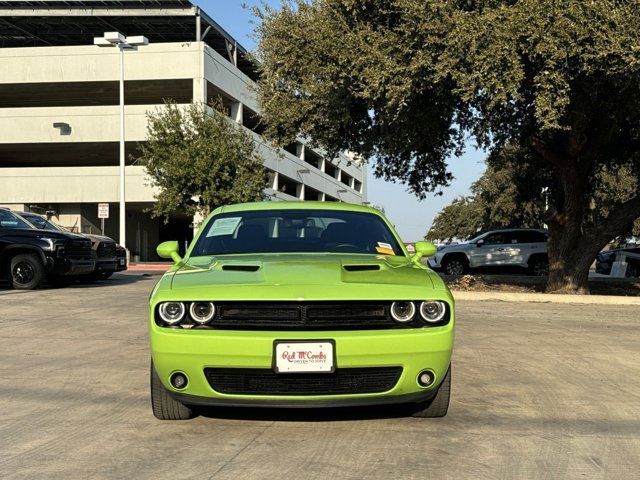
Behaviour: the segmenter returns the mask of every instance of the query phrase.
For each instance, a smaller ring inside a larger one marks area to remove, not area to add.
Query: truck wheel
[[[41,283],[44,277],[44,267],[39,257],[35,254],[18,254],[11,259],[10,264],[10,277],[13,288],[21,290],[31,290],[37,288]]]
[[[442,268],[445,274],[450,275],[463,275],[468,273],[469,269],[467,261],[461,257],[453,257],[451,258],[446,258],[442,264]]]
[[[191,408],[179,402],[172,398],[160,380],[151,361],[150,372],[150,379],[151,401],[153,413],[155,417],[161,420],[185,420],[190,419],[196,416]]]
[[[441,383],[435,396],[430,400],[416,404],[412,416],[422,418],[435,418],[444,417],[447,413],[450,399],[451,381],[451,366],[450,366],[443,381]]]
[[[547,259],[539,257],[541,258],[535,258],[529,261],[529,274],[536,276],[549,276],[549,263]]]

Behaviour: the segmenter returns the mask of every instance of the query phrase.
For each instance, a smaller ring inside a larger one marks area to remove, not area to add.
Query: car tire
[[[438,418],[443,417],[447,414],[450,401],[451,381],[451,367],[450,365],[445,377],[438,388],[435,396],[430,400],[425,402],[421,402],[415,405],[412,414],[413,417],[424,418]]]
[[[19,290],[31,290],[36,288],[42,283],[44,276],[44,266],[40,258],[35,254],[19,254],[10,259],[9,265],[9,274],[12,287]]]
[[[442,263],[442,269],[445,274],[455,276],[463,275],[469,272],[469,266],[467,261],[461,257],[457,256],[450,258],[446,258]]]
[[[534,258],[529,261],[529,274],[535,276],[543,277],[549,275],[549,264],[548,259],[540,257],[538,258]]]
[[[151,361],[150,370],[150,385],[152,410],[155,417],[161,420],[187,420],[196,417],[193,409],[172,398],[169,393],[162,383],[154,368],[153,361]]]

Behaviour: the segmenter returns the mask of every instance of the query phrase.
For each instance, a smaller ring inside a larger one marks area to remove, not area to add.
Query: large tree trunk
[[[549,278],[546,291],[554,293],[589,294],[588,278],[590,267],[597,255],[612,239],[625,233],[634,220],[640,217],[640,196],[634,197],[611,211],[607,218],[587,230],[584,224],[589,198],[587,194],[589,172],[591,168],[587,160],[580,161],[576,156],[566,152],[555,151],[538,138],[534,137],[531,142],[535,150],[554,166],[560,188],[558,204],[554,206],[552,213],[548,218],[549,228],[548,256],[549,260]],[[575,147],[572,151],[579,151],[580,147]]]
[[[561,186],[561,202],[557,205],[549,219],[549,230],[550,236],[548,244],[549,270],[549,279],[546,291],[558,293],[589,294],[588,281],[589,267],[595,254],[591,257],[590,242],[584,242],[582,226],[585,211],[587,206],[584,191],[585,183],[577,167],[577,162],[565,158],[563,163],[555,163],[559,174],[559,182]]]

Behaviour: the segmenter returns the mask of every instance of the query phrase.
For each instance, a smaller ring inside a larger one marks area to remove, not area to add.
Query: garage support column
[[[236,122],[241,125],[243,125],[243,104],[240,102],[234,102],[231,106],[231,118]]]

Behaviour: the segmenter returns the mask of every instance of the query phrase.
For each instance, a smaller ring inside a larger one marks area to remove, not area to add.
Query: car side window
[[[0,228],[28,229],[31,228],[30,226],[19,218],[7,211],[0,210]]]
[[[501,232],[497,233],[495,233],[487,235],[484,239],[484,244],[487,245],[494,245],[507,243],[506,242],[505,234]]]

